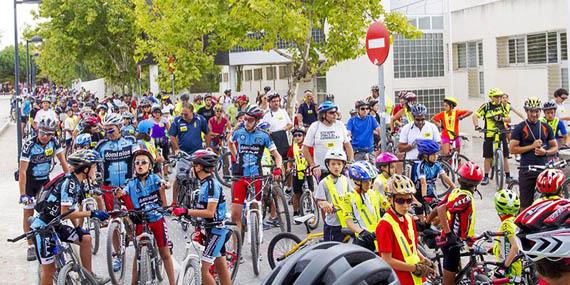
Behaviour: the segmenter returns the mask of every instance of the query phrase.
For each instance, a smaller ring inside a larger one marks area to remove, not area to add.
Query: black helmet
[[[334,242],[323,242],[305,248],[288,258],[277,266],[262,283],[279,285],[286,284],[400,284],[396,275],[389,265],[378,256],[365,248],[357,245]]]
[[[189,95],[187,94],[184,94],[180,95],[180,100],[184,101],[188,101],[189,99]]]
[[[305,130],[301,129],[303,128],[295,127],[297,128],[294,128],[291,132],[293,135],[297,133],[302,133],[304,135],[306,134]]]
[[[74,168],[77,169],[84,167],[88,167],[96,163],[97,163],[101,162],[101,159],[99,155],[96,151],[88,149],[83,149],[77,151],[70,155],[67,159],[68,164]]]
[[[268,93],[267,97],[267,101],[271,101],[272,99],[280,97],[280,95],[276,92],[271,92],[269,93]]]
[[[358,109],[363,106],[368,106],[369,104],[369,103],[363,100],[357,100],[355,103],[355,109]]]
[[[207,150],[205,150],[201,149],[203,150],[198,150],[193,153],[190,157],[190,159],[193,163],[202,165],[205,167],[210,168],[215,167],[216,163],[217,163],[218,157],[214,152]]]
[[[269,86],[265,86],[264,89],[265,94],[266,93],[270,91],[271,89],[271,87]]]

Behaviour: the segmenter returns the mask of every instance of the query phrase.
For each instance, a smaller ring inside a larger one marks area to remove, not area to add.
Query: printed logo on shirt
[[[188,130],[186,125],[181,125],[180,128],[181,133],[182,132],[186,132]]]
[[[427,138],[431,138],[431,133],[427,132],[428,133],[424,133],[424,137]]]
[[[312,110],[308,110],[307,113],[308,114],[310,115],[314,113],[313,112]]]
[[[335,147],[335,143],[333,142],[330,142],[326,143],[327,148],[330,149],[334,148]]]
[[[45,152],[45,156],[52,156],[54,152],[53,148],[46,148],[44,154]]]
[[[320,134],[321,137],[319,138],[322,140],[334,140],[339,138],[335,131],[321,131]]]

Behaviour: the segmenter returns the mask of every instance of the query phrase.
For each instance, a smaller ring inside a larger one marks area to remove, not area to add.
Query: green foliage
[[[9,82],[13,83],[15,78],[14,77],[14,54],[15,50],[13,45],[6,47],[0,51],[0,82]],[[19,54],[20,82],[26,82],[26,50],[24,45],[19,45]],[[31,57],[32,62],[34,57]]]

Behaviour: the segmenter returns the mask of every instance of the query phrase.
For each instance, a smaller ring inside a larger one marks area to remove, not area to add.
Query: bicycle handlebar
[[[58,216],[51,221],[40,229],[35,229],[27,232],[15,238],[9,239],[7,239],[8,242],[12,242],[13,243],[18,241],[26,237],[32,236],[34,234],[38,232],[44,231],[48,229],[54,225],[54,224],[58,223],[63,219],[75,211],[73,208]]]
[[[562,169],[568,166],[570,159],[566,159],[568,160],[560,160],[555,162],[551,162],[544,165],[533,165],[519,166],[518,169],[519,169],[538,172],[547,169]]]
[[[498,232],[486,231],[481,234],[477,236],[465,239],[464,242],[469,242],[473,243],[480,240],[489,240],[493,237],[497,237],[504,236],[504,232]],[[447,240],[443,239],[436,241],[436,245],[439,247],[443,247],[443,246],[447,245]]]

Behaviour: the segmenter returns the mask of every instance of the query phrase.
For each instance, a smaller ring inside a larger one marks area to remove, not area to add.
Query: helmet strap
[[[392,195],[392,201],[391,206],[393,211],[396,215],[396,216],[400,218],[400,217],[404,217],[404,215],[399,213],[396,209],[395,204],[394,198]]]

